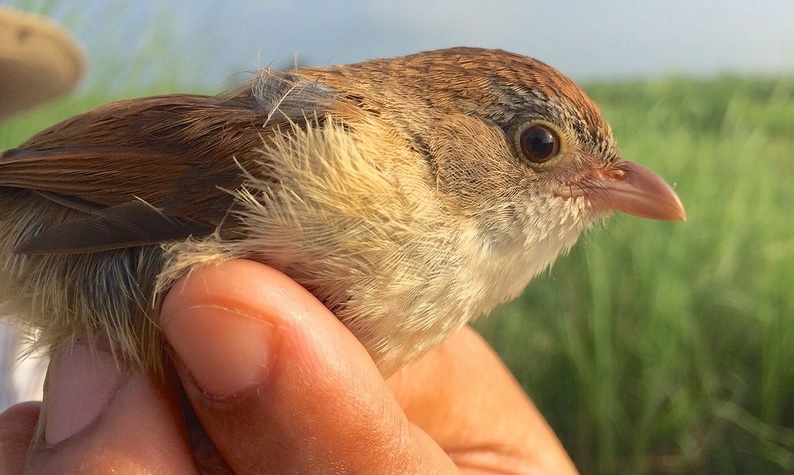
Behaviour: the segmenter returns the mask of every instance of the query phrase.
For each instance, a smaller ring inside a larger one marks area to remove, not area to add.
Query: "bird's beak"
[[[596,175],[587,180],[587,186],[584,192],[595,210],[605,212],[614,210],[641,217],[652,219],[676,221],[686,221],[686,215],[683,205],[671,187],[659,176],[647,168],[632,162],[621,160],[610,165],[608,170],[602,170]]]

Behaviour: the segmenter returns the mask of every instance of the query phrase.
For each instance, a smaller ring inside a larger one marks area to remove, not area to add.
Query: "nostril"
[[[608,171],[604,173],[615,180],[625,180],[627,176],[627,172],[625,170],[619,169],[613,169]]]

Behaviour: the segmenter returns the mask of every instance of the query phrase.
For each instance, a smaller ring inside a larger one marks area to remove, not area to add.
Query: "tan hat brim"
[[[44,17],[0,7],[0,120],[12,114],[63,94],[73,89],[84,72],[85,60],[81,50],[66,30]]]

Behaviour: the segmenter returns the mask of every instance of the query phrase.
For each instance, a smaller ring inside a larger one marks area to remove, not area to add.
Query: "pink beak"
[[[622,160],[616,163],[611,164],[610,170],[601,172],[594,178],[589,180],[585,193],[596,211],[620,211],[628,214],[651,219],[677,221],[686,221],[686,215],[683,205],[673,190],[663,179],[647,168],[632,162]]]

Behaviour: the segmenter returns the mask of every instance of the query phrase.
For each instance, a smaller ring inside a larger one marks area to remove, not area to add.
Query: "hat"
[[[83,53],[67,31],[45,17],[18,11],[0,6],[0,121],[15,113],[54,98],[72,90],[84,72],[85,64]]]

